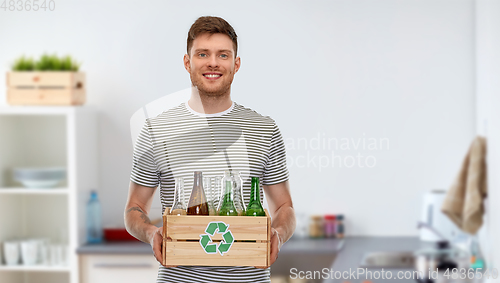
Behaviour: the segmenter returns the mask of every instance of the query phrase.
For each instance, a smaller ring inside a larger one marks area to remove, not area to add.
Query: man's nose
[[[214,68],[218,67],[218,60],[217,56],[210,56],[208,63],[208,66],[212,68]]]

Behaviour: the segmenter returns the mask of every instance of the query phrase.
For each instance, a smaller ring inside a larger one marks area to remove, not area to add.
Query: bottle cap
[[[336,218],[336,216],[331,214],[328,214],[324,216],[324,219],[327,220],[335,220]]]
[[[341,220],[345,219],[344,218],[344,215],[342,214],[338,214],[336,217],[336,219]]]

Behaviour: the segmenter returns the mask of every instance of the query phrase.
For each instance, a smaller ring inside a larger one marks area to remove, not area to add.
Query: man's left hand
[[[271,248],[270,256],[270,260],[269,264],[270,266],[277,260],[279,251],[280,251],[282,245],[282,241],[276,229],[272,228],[271,229],[271,241],[270,250]]]
[[[279,235],[279,234],[276,229],[271,227],[271,233],[270,250],[269,266],[265,267],[256,267],[259,268],[266,268],[270,266],[277,260],[279,251],[280,251],[282,244],[282,240]]]

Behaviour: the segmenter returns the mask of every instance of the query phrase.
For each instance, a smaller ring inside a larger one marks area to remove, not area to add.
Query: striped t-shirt
[[[203,114],[195,112],[185,103],[164,112],[156,117],[147,119],[135,144],[131,177],[131,181],[142,186],[153,187],[160,186],[160,197],[163,210],[173,204],[175,178],[184,177],[185,200],[188,200],[193,184],[193,171],[202,171],[204,177],[222,176],[225,170],[240,170],[243,181],[243,192],[245,204],[249,202],[250,194],[251,177],[260,177],[262,185],[271,185],[280,183],[288,180],[285,147],[279,130],[274,120],[267,116],[263,116],[252,110],[233,102],[231,107],[224,112],[213,114]],[[157,282],[261,282],[270,282],[270,270],[251,267],[235,267],[181,266],[170,268],[160,266]]]

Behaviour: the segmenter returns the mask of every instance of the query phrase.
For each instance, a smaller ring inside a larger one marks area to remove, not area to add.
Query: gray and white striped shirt
[[[147,119],[135,144],[131,180],[137,184],[149,187],[160,186],[160,196],[163,209],[172,205],[176,177],[184,177],[186,198],[187,200],[193,187],[193,171],[202,171],[204,176],[210,177],[221,176],[225,170],[240,170],[243,181],[244,202],[248,204],[250,193],[251,177],[261,177],[261,185],[274,185],[288,180],[285,148],[281,134],[274,120],[243,106],[233,102],[232,106],[224,112],[213,114],[203,114],[195,112],[185,103],[164,112],[156,117]],[[232,267],[182,266],[171,268],[160,266],[157,282],[263,282],[270,282],[268,270],[251,267]]]

